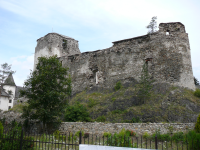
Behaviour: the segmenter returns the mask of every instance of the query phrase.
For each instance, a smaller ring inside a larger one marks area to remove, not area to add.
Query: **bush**
[[[183,132],[176,132],[178,133],[174,133],[172,137],[172,140],[176,142],[177,144],[179,141],[183,141],[184,140],[184,136]]]
[[[186,140],[187,140],[189,148],[189,149],[193,149],[197,150],[199,147],[200,137],[200,133],[196,133],[193,129],[192,131],[190,131],[187,133],[184,141],[186,142]]]
[[[194,93],[194,97],[195,96],[200,98],[200,89],[196,89]]]
[[[86,107],[79,103],[74,104],[76,105],[72,105],[67,107],[64,119],[64,121],[69,122],[75,122],[79,121],[88,122],[92,121],[89,115],[89,112],[88,112]]]
[[[146,139],[150,137],[150,136],[146,131],[143,135],[143,138]]]
[[[90,98],[89,97],[88,107],[92,108],[92,107],[96,105],[97,103],[94,99]]]
[[[122,85],[120,81],[118,81],[115,86],[114,88],[115,90],[116,91],[122,88]]]
[[[15,139],[19,139],[21,138],[21,134],[22,130],[20,125],[19,127],[16,123],[12,130],[8,131],[5,135],[3,135],[4,137],[1,141],[0,146],[1,144],[1,150],[18,150],[20,146],[20,140],[13,140],[15,141],[10,140],[10,137],[13,137]],[[33,150],[34,148],[34,138],[32,137],[26,137],[24,134],[23,137],[23,145],[22,150]]]
[[[0,121],[0,137],[4,136],[3,135],[3,128],[4,130],[2,123]]]
[[[105,122],[106,121],[106,117],[103,115],[101,116],[100,116],[95,120],[98,122]]]
[[[139,117],[134,118],[134,116],[131,121],[131,123],[141,123],[142,122]]]
[[[133,131],[131,130],[127,130],[125,131],[127,136],[136,136],[136,133]]]
[[[106,137],[112,136],[111,135],[111,133],[109,132],[104,132],[103,136]]]
[[[200,133],[200,113],[197,119],[197,121],[195,125],[195,131],[198,133]]]
[[[110,133],[110,136],[109,134],[107,139],[105,143],[106,144],[107,144],[111,146],[126,147],[134,147],[134,148],[137,146],[133,145],[135,143],[132,143],[131,138],[128,136],[129,132],[123,128],[119,133],[115,133],[112,138]]]

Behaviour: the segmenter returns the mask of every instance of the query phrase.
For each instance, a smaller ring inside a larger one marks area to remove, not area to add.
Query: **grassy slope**
[[[75,102],[79,102],[86,106],[91,115],[92,119],[96,119],[98,117],[103,115],[106,117],[106,121],[111,122],[125,122],[129,121],[133,118],[139,117],[143,122],[195,122],[198,114],[200,113],[200,99],[194,96],[192,91],[184,88],[169,86],[165,86],[164,88],[160,88],[159,85],[154,86],[152,91],[151,98],[147,100],[144,104],[140,104],[140,100],[137,95],[139,89],[137,85],[129,86],[130,87],[122,88],[117,91],[111,90],[113,91],[106,91],[106,90],[99,92],[82,91],[82,92],[77,94],[70,100],[70,104],[74,104]]]

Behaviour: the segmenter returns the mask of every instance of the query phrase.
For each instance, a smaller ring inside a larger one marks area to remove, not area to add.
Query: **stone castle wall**
[[[179,22],[174,22],[170,23],[161,23],[158,31],[150,35],[146,35],[114,42],[112,47],[102,50],[96,50],[98,51],[80,53],[78,46],[78,41],[72,38],[55,33],[50,33],[43,37],[37,40],[37,45],[35,51],[35,56],[34,69],[37,63],[37,58],[43,56],[52,56],[57,54],[64,67],[68,68],[72,78],[72,88],[73,94],[82,91],[87,88],[101,87],[106,88],[113,88],[117,81],[121,81],[123,84],[130,83],[133,81],[139,81],[140,76],[144,63],[148,63],[148,71],[154,78],[158,82],[170,83],[172,85],[186,87],[193,90],[195,89],[193,78],[189,40],[183,24]]]
[[[166,133],[170,132],[169,128],[170,126],[172,130],[173,128],[173,133],[178,132],[185,132],[189,130],[194,129],[195,124],[193,123],[104,123],[98,122],[92,123],[74,122],[63,122],[61,125],[59,130],[63,133],[73,132],[74,133],[81,130],[85,132],[85,133],[96,134],[102,135],[104,132],[109,132],[113,134],[116,132],[118,133],[124,128],[129,130],[133,130],[135,132],[140,135],[144,134],[146,132],[150,134],[152,134],[159,130],[160,130],[161,133]]]
[[[121,81],[123,84],[130,83],[134,80],[135,81],[139,81],[140,76],[142,68],[145,62],[148,63],[148,71],[154,78],[158,82],[165,82],[175,86],[181,86],[186,87],[190,89],[195,89],[193,78],[193,75],[191,63],[190,47],[189,42],[188,35],[185,31],[184,25],[180,23],[161,23],[159,26],[159,31],[156,32],[150,35],[146,35],[134,38],[113,42],[113,46],[104,50],[100,50],[67,56],[63,56],[59,58],[62,62],[64,67],[69,68],[69,73],[71,74],[72,80],[73,93],[80,92],[87,88],[99,87],[110,88],[114,87],[117,81]],[[170,35],[166,35],[167,32]]]
[[[37,45],[35,49],[34,67],[35,70],[36,65],[38,62],[38,57],[45,56],[50,56],[57,55],[58,57],[72,55],[76,54],[80,54],[79,45],[78,46],[78,41],[70,37],[66,36],[56,33],[50,33],[42,37],[37,40]]]

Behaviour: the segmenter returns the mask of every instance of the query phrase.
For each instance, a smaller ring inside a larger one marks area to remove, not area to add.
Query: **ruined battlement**
[[[53,33],[48,34],[42,38],[38,39],[35,58],[46,55],[47,56],[51,56],[57,54],[63,66],[68,68],[72,78],[72,83],[73,93],[79,92],[87,88],[99,87],[108,88],[113,88],[117,81],[121,81],[123,84],[130,83],[133,81],[139,81],[143,64],[148,58],[148,71],[157,82],[161,82],[168,83],[172,85],[186,87],[190,89],[195,89],[193,78],[189,40],[188,35],[185,31],[185,26],[179,22],[173,22],[171,23],[160,23],[158,31],[150,35],[149,34],[142,36],[121,40],[113,42],[113,46],[109,48],[101,50],[80,53],[78,46],[78,41],[68,37],[66,38]],[[63,39],[67,41],[66,49],[63,46]],[[51,44],[51,48],[47,48],[50,46]]]

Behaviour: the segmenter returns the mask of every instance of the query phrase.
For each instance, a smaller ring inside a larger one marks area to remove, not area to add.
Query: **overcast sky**
[[[200,53],[199,46],[200,40],[199,36],[200,32],[200,0],[0,0],[0,64],[7,62],[8,64],[12,64],[12,69],[16,71],[14,78],[17,85],[21,87],[33,68],[34,58],[33,59],[37,39],[53,31],[73,38],[79,41],[79,47],[81,52],[90,51],[107,48],[112,46],[112,42],[115,41],[147,34],[146,27],[153,16],[157,16],[158,25],[162,22],[179,22],[183,23],[189,36],[191,52],[193,71],[194,76],[200,80]]]

